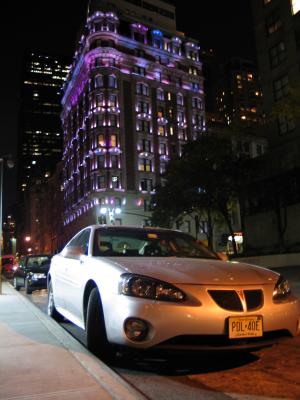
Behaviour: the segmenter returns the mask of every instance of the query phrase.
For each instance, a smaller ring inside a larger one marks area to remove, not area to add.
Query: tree
[[[233,250],[236,255],[237,251],[231,218],[230,205],[240,198],[246,184],[254,171],[250,160],[241,158],[233,154],[231,136],[225,133],[211,133],[201,136],[198,140],[186,143],[182,156],[170,161],[165,176],[166,184],[162,187],[158,187],[154,198],[153,217],[154,222],[162,223],[161,217],[167,225],[181,216],[185,212],[189,214],[205,210],[208,216],[221,215],[227,225],[229,232],[233,239]]]

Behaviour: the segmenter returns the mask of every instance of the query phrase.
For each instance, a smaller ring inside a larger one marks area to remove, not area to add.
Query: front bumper
[[[275,304],[272,300],[272,293],[273,287],[264,287],[264,303],[262,307],[252,312],[233,312],[225,310],[216,305],[207,292],[209,288],[198,285],[176,285],[189,295],[184,303],[174,303],[153,301],[121,295],[114,295],[109,302],[103,302],[108,340],[113,343],[138,349],[187,350],[219,351],[232,350],[254,350],[271,345],[282,339],[297,335],[299,331],[299,323],[300,307],[298,299],[292,296],[285,302]],[[230,316],[249,316],[261,315],[263,319],[263,336],[258,338],[228,339],[227,321]],[[148,323],[149,331],[145,339],[140,342],[135,342],[128,339],[124,332],[124,321],[128,318],[140,318]],[[109,304],[113,304],[112,310]]]

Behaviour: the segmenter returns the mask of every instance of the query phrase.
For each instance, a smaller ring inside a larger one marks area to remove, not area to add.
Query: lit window
[[[119,188],[120,184],[120,178],[117,176],[112,176],[112,188]]]
[[[170,102],[171,100],[171,94],[172,93],[168,92],[167,97]]]
[[[253,79],[253,74],[251,73],[247,73],[247,79],[248,81],[252,81]]]
[[[151,172],[152,168],[152,161],[148,159],[143,159],[139,160],[139,171],[150,172]]]
[[[101,147],[105,147],[106,143],[105,142],[105,138],[103,134],[99,134],[101,135],[98,135],[98,145]]]
[[[163,126],[159,126],[158,129],[158,135],[164,136],[165,134],[165,127]]]
[[[117,135],[113,134],[111,135],[110,136],[110,146],[113,147],[117,147]]]

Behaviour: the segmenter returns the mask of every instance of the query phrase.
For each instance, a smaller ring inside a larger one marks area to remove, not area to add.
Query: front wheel
[[[112,355],[112,347],[107,338],[102,306],[99,292],[97,288],[93,288],[88,301],[86,322],[86,326],[87,346],[90,351],[101,358],[107,360],[111,359]]]
[[[58,312],[55,306],[54,299],[52,283],[50,280],[48,288],[48,297],[47,314],[58,322],[63,320],[63,316]]]

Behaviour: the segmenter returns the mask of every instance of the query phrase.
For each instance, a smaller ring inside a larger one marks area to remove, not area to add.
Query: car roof
[[[146,231],[144,230],[151,231],[161,231],[170,232],[185,233],[179,230],[166,228],[158,227],[146,226],[144,227],[132,225],[123,225],[119,226],[113,225],[106,225],[94,224],[96,225],[92,225],[85,227],[87,228],[91,228],[96,229],[101,228],[111,230],[139,230]]]
[[[28,254],[30,255],[25,255],[21,257],[29,257],[27,258],[32,257],[52,257],[52,255],[50,254]]]

